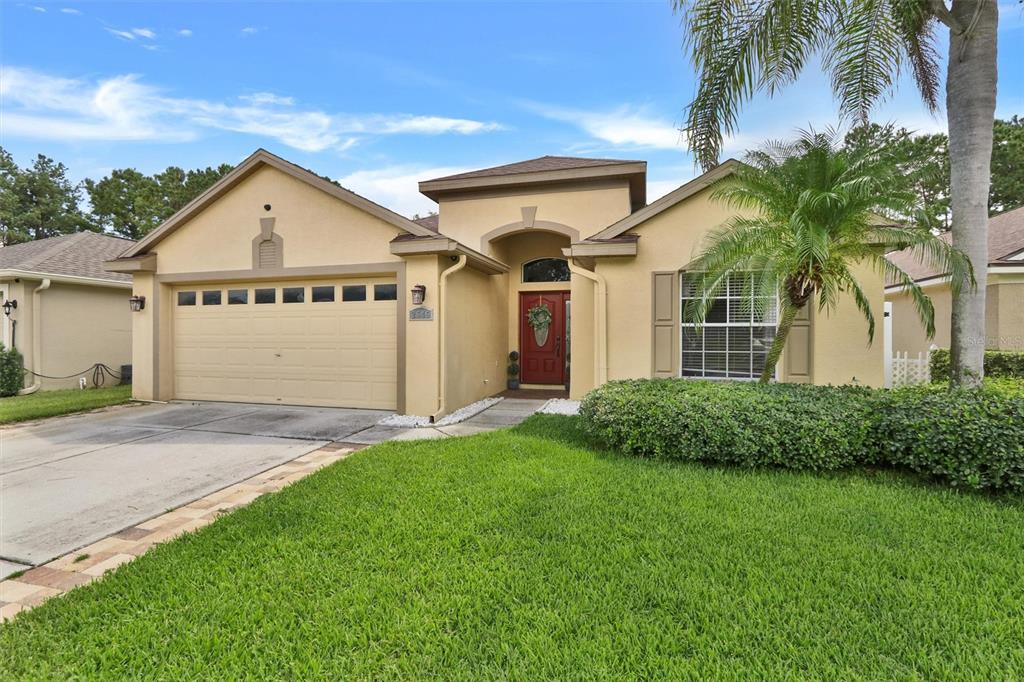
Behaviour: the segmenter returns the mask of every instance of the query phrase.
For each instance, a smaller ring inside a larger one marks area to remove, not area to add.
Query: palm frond
[[[898,76],[903,58],[902,42],[888,0],[858,0],[842,4],[844,8],[837,18],[839,23],[835,41],[825,56],[824,66],[831,78],[832,91],[837,95],[841,114],[866,121],[871,109],[892,87]]]

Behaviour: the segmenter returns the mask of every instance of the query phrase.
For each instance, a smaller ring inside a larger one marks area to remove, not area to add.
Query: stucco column
[[[438,410],[438,397],[440,389],[438,382],[440,357],[438,323],[440,263],[437,255],[406,256],[406,287],[410,289],[417,285],[425,285],[426,296],[423,306],[417,306],[412,303],[411,296],[406,296],[406,309],[403,317],[406,330],[405,414],[425,416],[433,415]],[[410,310],[423,307],[431,311],[431,319],[410,320]]]
[[[132,313],[132,351],[133,381],[132,394],[134,398],[142,400],[157,400],[157,395],[158,373],[155,323],[156,309],[160,308],[155,291],[154,276],[150,273],[134,273],[133,279],[132,295],[145,296],[146,302],[142,311]]]

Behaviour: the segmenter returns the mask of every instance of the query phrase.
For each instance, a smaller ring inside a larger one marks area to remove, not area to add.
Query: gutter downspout
[[[33,349],[32,362],[34,372],[38,372],[41,368],[42,345],[41,340],[41,292],[50,288],[51,280],[47,278],[42,280],[41,284],[33,290],[33,297],[32,322],[33,336],[32,345]],[[33,393],[39,390],[41,382],[38,376],[34,375],[32,385],[19,391],[17,395],[25,395]]]
[[[439,304],[438,319],[439,350],[438,389],[438,411],[429,418],[432,424],[446,412],[446,390],[445,386],[446,368],[446,344],[445,323],[447,302],[446,297],[447,280],[449,276],[465,268],[468,262],[468,256],[459,254],[457,263],[440,274],[438,300]]]
[[[595,301],[596,342],[595,355],[595,388],[607,382],[608,367],[607,362],[607,322],[606,318],[607,300],[607,290],[605,277],[596,273],[585,269],[575,263],[575,259],[569,257],[568,265],[571,272],[590,280],[596,284]]]

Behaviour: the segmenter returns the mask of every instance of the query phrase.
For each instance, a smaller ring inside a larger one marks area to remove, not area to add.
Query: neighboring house
[[[0,315],[4,347],[14,345],[23,355],[26,369],[48,376],[65,376],[91,368],[97,363],[104,363],[119,373],[121,365],[131,363],[130,276],[105,270],[104,263],[132,245],[133,241],[90,232],[83,232],[0,247],[0,301],[16,303],[9,316]],[[64,379],[41,379],[26,373],[26,384],[29,389],[76,387],[80,375],[91,381],[91,372]],[[107,375],[107,385],[117,382]]]
[[[988,250],[989,256],[986,302],[986,338],[978,341],[988,349],[1001,350],[1024,350],[1024,207],[994,217],[989,220]],[[936,332],[934,339],[928,339],[913,307],[912,302],[902,286],[891,284],[886,287],[886,302],[891,303],[893,352],[926,353],[932,344],[942,348],[950,348],[952,299],[948,276],[922,264],[908,252],[897,252],[889,255],[890,260],[899,265],[919,283],[934,304]],[[949,241],[952,235],[945,233],[942,238]]]
[[[646,207],[646,162],[583,158],[547,157],[421,182],[419,191],[438,202],[439,215],[413,222],[261,149],[107,267],[134,276],[134,293],[145,298],[145,308],[134,316],[134,382],[136,397],[150,399],[197,399],[393,409],[408,414],[438,416],[505,389],[508,352],[520,350],[523,386],[558,387],[568,383],[575,398],[610,378],[694,376],[748,378],[758,375],[774,331],[774,320],[754,323],[737,286],[700,333],[682,322],[681,273],[694,256],[705,234],[731,216],[727,208],[710,202],[708,186],[737,167],[729,161]],[[830,318],[815,314],[798,322],[778,372],[780,381],[882,384],[882,343],[868,348],[865,323],[849,300]],[[528,311],[541,304],[552,318],[546,335],[527,325]],[[868,271],[865,288],[882,318],[883,280]]]

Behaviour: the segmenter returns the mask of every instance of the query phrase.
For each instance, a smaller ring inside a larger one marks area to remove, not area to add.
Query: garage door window
[[[247,304],[248,300],[248,289],[242,289],[240,290],[228,290],[228,304],[231,305]]]
[[[343,287],[343,301],[347,302],[366,301],[366,285],[350,285]]]
[[[311,299],[313,303],[331,302],[335,301],[335,286],[313,286],[311,292]]]
[[[203,291],[202,296],[202,302],[204,306],[221,305],[222,301],[222,292],[219,290],[209,290],[207,291]]]
[[[374,300],[379,301],[392,301],[397,300],[397,284],[378,284],[374,286]]]
[[[266,288],[262,289],[255,289],[255,304],[272,304],[276,302],[276,289],[270,288]]]
[[[285,287],[282,291],[282,297],[283,303],[302,303],[304,300],[304,287]]]
[[[177,294],[177,304],[180,306],[196,306],[196,291],[179,291]]]

